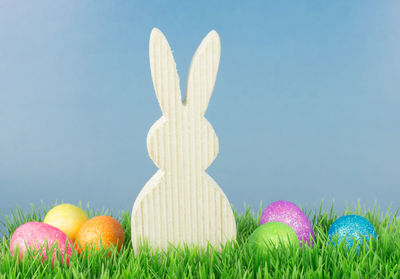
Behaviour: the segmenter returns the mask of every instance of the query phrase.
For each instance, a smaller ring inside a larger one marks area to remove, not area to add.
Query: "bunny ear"
[[[159,29],[155,28],[151,31],[149,50],[150,64],[153,83],[159,104],[164,115],[167,115],[171,112],[175,111],[176,108],[182,105],[181,94],[179,84],[179,77],[177,72],[176,65],[172,52],[167,40],[163,34]]]
[[[196,115],[204,115],[208,105],[214,86],[219,65],[220,57],[220,40],[216,31],[212,30],[203,40],[194,55],[190,67],[188,76],[186,97],[184,103],[192,109]]]

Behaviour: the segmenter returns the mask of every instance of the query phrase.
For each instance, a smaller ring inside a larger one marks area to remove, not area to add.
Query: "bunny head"
[[[188,166],[187,162],[195,162],[196,170],[205,170],[214,160],[218,153],[218,139],[212,126],[204,117],[214,86],[218,69],[220,57],[220,40],[218,34],[212,30],[203,40],[193,56],[188,75],[186,95],[185,100],[182,101],[178,75],[174,58],[167,40],[160,30],[154,28],[151,34],[149,51],[151,72],[156,95],[163,115],[151,128],[147,137],[147,143],[149,154],[152,159],[159,168],[167,171],[178,169],[184,171]]]

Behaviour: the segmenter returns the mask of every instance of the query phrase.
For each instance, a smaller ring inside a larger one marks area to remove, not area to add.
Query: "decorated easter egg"
[[[45,217],[44,222],[57,228],[66,233],[69,238],[74,241],[77,233],[81,227],[89,218],[83,210],[78,207],[71,204],[61,204],[53,208],[47,213]]]
[[[279,222],[284,223],[288,225],[293,229],[296,234],[298,238],[300,247],[303,245],[303,241],[309,245],[312,244],[314,237],[312,226],[307,217],[301,210],[298,206],[291,202],[287,201],[276,201],[267,206],[261,215],[260,224],[271,222]]]
[[[345,239],[346,250],[354,245],[358,245],[356,249],[358,255],[359,246],[362,242],[364,236],[365,238],[367,246],[371,236],[376,237],[377,236],[376,231],[373,225],[365,218],[361,216],[355,215],[347,215],[339,218],[331,225],[328,231],[328,236],[331,243],[335,245],[335,238],[337,237],[338,244]]]
[[[122,225],[115,219],[109,216],[98,216],[91,219],[84,224],[78,232],[76,236],[76,243],[75,243],[79,253],[89,247],[93,247],[94,250],[98,250],[101,248],[107,249],[109,247],[116,247],[119,252],[124,241],[124,231]]]
[[[43,259],[47,259],[46,251],[46,247],[45,245],[47,241],[47,249],[49,250],[55,245],[53,252],[53,256],[52,261],[54,262],[56,255],[57,246],[62,255],[63,260],[65,252],[67,253],[66,260],[67,264],[69,264],[69,258],[72,254],[73,242],[69,239],[65,233],[58,229],[50,225],[44,223],[38,222],[29,222],[22,225],[16,229],[11,238],[10,245],[10,250],[12,254],[18,246],[21,258],[25,256],[28,250],[38,252],[42,248],[42,253]]]
[[[262,225],[257,228],[250,236],[248,240],[248,244],[252,249],[257,250],[264,252],[268,249],[275,247],[298,245],[298,239],[296,234],[293,229],[289,226],[283,223],[277,222],[270,222]]]

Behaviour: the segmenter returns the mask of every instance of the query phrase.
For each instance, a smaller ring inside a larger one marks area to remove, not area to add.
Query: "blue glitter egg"
[[[375,237],[377,236],[376,231],[372,224],[365,218],[361,216],[355,215],[347,215],[339,218],[333,223],[329,229],[328,234],[329,240],[334,244],[335,237],[337,237],[339,243],[345,239],[346,239],[346,250],[350,248],[354,245],[354,241],[356,241],[357,249],[356,247],[357,255],[359,249],[358,245],[362,244],[363,237],[365,237],[366,243],[367,246],[371,235]]]

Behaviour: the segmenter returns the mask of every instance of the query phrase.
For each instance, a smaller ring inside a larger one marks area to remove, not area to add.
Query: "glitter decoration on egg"
[[[284,223],[290,226],[295,232],[299,240],[300,247],[302,247],[303,242],[309,245],[313,245],[314,234],[312,226],[307,217],[298,206],[291,202],[280,200],[272,203],[266,207],[261,216],[260,225],[270,222],[279,222]]]
[[[247,244],[254,252],[258,250],[265,254],[269,249],[275,248],[286,247],[294,245],[298,245],[298,239],[296,234],[292,228],[286,224],[279,222],[270,222],[264,224],[260,226],[249,236]]]
[[[377,235],[376,231],[373,225],[365,218],[361,216],[357,215],[347,215],[339,218],[331,225],[328,231],[328,236],[331,244],[335,245],[335,238],[337,237],[338,244],[345,239],[346,250],[350,249],[354,244],[357,245],[356,250],[358,255],[359,245],[362,244],[363,236],[365,238],[367,246],[371,237],[371,236],[375,238]],[[356,244],[353,242],[356,241]]]
[[[52,264],[58,259],[56,253],[58,249],[61,253],[61,260],[66,262],[67,266],[69,266],[70,256],[71,258],[74,249],[72,240],[63,232],[57,228],[42,222],[27,222],[17,228],[11,236],[10,245],[10,251],[12,256],[15,252],[19,251],[19,255],[22,259],[30,250],[41,255],[42,261],[46,260],[49,252],[52,253]]]

